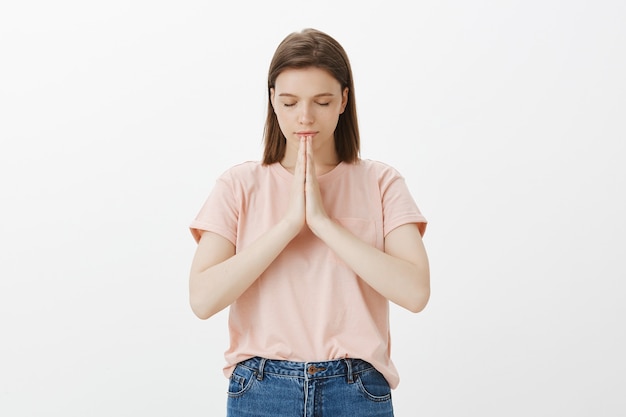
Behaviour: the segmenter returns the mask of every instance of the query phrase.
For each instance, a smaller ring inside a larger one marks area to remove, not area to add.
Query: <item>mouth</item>
[[[300,138],[307,137],[313,137],[319,132],[315,131],[299,131],[294,133]]]

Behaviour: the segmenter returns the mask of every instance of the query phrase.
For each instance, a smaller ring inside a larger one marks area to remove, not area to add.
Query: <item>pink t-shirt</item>
[[[257,280],[230,306],[229,318],[230,346],[225,353],[225,375],[229,377],[236,363],[254,356],[291,361],[324,361],[348,357],[362,359],[369,362],[384,375],[393,389],[399,382],[398,373],[390,357],[389,302],[361,279],[306,227],[283,251]],[[338,223],[369,244],[383,250],[385,236],[396,227],[409,223],[417,223],[421,234],[425,232],[426,222],[413,199],[402,176],[389,165],[370,160],[361,160],[355,164],[341,163],[331,171],[318,177],[322,197],[327,214]],[[247,162],[232,167],[221,176],[190,228],[195,240],[199,239],[201,230],[214,232],[228,239],[240,251],[277,223],[285,213],[293,175],[278,163],[263,166],[260,162]]]

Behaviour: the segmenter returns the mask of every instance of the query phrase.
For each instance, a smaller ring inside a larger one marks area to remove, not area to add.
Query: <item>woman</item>
[[[359,158],[359,136],[351,68],[345,50],[330,36],[312,28],[287,36],[274,53],[268,76],[268,109],[265,130],[265,148],[263,162],[247,162],[233,167],[222,175],[190,228],[198,243],[190,274],[190,303],[195,314],[203,320],[229,306],[230,346],[226,352],[225,374],[229,379],[228,416],[393,416],[391,393],[400,380],[390,356],[389,300],[415,313],[424,309],[430,295],[428,258],[421,238],[427,225],[400,175],[389,165]]]

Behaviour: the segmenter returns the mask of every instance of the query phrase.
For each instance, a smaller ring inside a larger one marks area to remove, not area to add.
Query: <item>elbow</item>
[[[217,309],[205,303],[200,304],[191,300],[190,305],[191,309],[195,316],[202,320],[206,320],[218,313],[222,309]]]
[[[203,309],[193,305],[193,303],[191,303],[191,309],[195,316],[202,320],[206,320],[212,316],[210,312],[205,309]]]
[[[214,315],[219,311],[212,305],[210,301],[191,290],[190,292],[189,301],[191,309],[195,316],[202,320],[206,320]]]
[[[410,294],[410,298],[406,301],[405,306],[406,309],[413,313],[418,313],[424,310],[428,303],[430,298],[430,275],[428,269],[427,269],[421,273],[421,279],[416,280],[416,287],[411,291],[407,294]]]
[[[429,289],[425,290],[421,290],[419,294],[415,296],[410,300],[409,300],[405,306],[406,309],[413,313],[418,313],[424,310],[428,303],[430,296],[430,290]]]
[[[219,303],[212,299],[200,296],[192,292],[189,297],[189,305],[191,306],[191,310],[200,320],[204,320],[208,319],[212,317],[224,309]]]

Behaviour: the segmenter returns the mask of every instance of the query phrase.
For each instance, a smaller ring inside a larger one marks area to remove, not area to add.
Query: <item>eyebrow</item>
[[[322,97],[334,96],[336,94],[330,93],[321,93],[314,96],[315,98]],[[288,93],[282,93],[278,95],[280,96],[278,97],[288,97],[297,98],[298,96]]]

